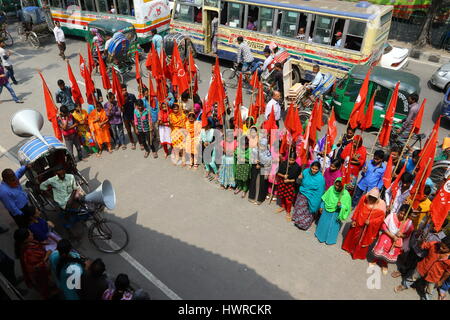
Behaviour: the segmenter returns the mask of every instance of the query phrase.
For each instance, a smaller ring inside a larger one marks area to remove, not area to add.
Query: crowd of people
[[[301,230],[308,230],[316,223],[315,235],[319,242],[334,246],[347,220],[351,224],[344,235],[342,249],[348,252],[353,259],[367,259],[370,265],[379,264],[384,275],[388,274],[388,264],[398,263],[399,268],[390,275],[395,278],[402,277],[402,284],[395,288],[396,293],[416,285],[423,299],[430,299],[433,289],[439,289],[439,299],[445,299],[450,283],[450,227],[447,216],[441,230],[435,230],[431,218],[430,206],[432,197],[439,187],[428,178],[422,200],[411,192],[413,185],[422,181],[417,175],[420,150],[413,152],[410,158],[402,158],[403,150],[393,146],[388,153],[380,149],[375,151],[371,159],[356,128],[349,125],[344,133],[328,151],[326,134],[311,145],[305,155],[304,147],[308,137],[291,135],[289,130],[280,130],[275,137],[269,129],[281,128],[281,122],[286,116],[280,91],[274,91],[271,100],[257,112],[243,113],[227,104],[221,113],[220,101],[211,102],[211,96],[203,99],[189,90],[178,92],[171,80],[166,79],[167,97],[162,101],[158,101],[157,94],[140,83],[137,94],[130,93],[124,83],[120,93],[107,92],[105,103],[101,90],[96,89],[94,102],[85,109],[73,100],[71,88],[59,79],[56,100],[60,105],[58,122],[67,147],[72,154],[74,145],[79,160],[92,154],[100,156],[105,148],[109,153],[126,151],[125,130],[133,151],[139,146],[146,159],[151,154],[157,159],[160,148],[173,165],[193,170],[204,167],[206,180],[257,205],[276,201],[278,213],[285,212],[286,219]],[[47,223],[41,221],[35,209],[28,202],[18,181],[26,167],[17,172],[8,169],[3,171],[0,198],[20,228],[15,232],[16,254],[20,259],[27,284],[34,287],[47,299],[52,293],[54,283],[66,299],[89,297],[108,299],[133,299],[126,275],[119,275],[115,282],[115,289],[110,289],[104,277],[105,266],[100,260],[86,261],[76,253],[66,239],[55,240],[55,248],[47,251],[45,232],[35,232],[37,223],[47,231]],[[82,293],[65,287],[68,266],[76,266],[93,287]],[[409,135],[418,112],[416,94],[408,98],[411,110],[397,133]],[[445,156],[450,152],[450,140],[446,138],[441,146]],[[211,85],[224,82],[213,70]],[[385,189],[384,180],[387,169],[393,184]],[[412,202],[419,199],[420,205],[412,209]],[[119,104],[117,94],[123,102]]]

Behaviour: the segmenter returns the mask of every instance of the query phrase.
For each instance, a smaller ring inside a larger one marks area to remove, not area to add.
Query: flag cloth
[[[135,77],[139,85],[141,84],[141,79],[142,79],[140,71],[139,58],[139,54],[137,50],[135,53],[135,65],[136,75]]]
[[[434,229],[438,232],[440,231],[442,226],[448,215],[450,208],[450,180],[447,180],[444,184],[439,190],[436,194],[431,204],[431,218],[434,225]]]
[[[39,72],[40,78],[41,76],[42,81],[44,96],[45,107],[46,107],[47,118],[52,124],[53,130],[56,138],[60,140],[61,141],[63,141],[62,133],[57,122],[57,118],[58,110],[53,100],[52,95],[41,72]]]
[[[412,129],[411,129],[413,133],[418,134],[420,131],[423,115],[426,102],[426,97],[423,101],[418,113],[414,121]]]
[[[83,98],[77,82],[72,70],[72,69],[68,59],[67,62],[67,66],[69,81],[71,85],[72,96],[75,103],[78,104],[82,104],[84,103],[84,99]]]
[[[122,91],[122,87],[119,79],[118,76],[117,76],[114,68],[112,68],[112,80],[113,84],[112,88],[112,92],[115,94],[117,102],[120,107],[123,107],[125,100]]]
[[[92,54],[92,50],[90,45],[88,41],[87,43],[88,57],[88,68],[90,73],[92,73],[92,71],[95,67],[95,62]]]
[[[266,106],[265,102],[265,98],[263,86],[262,82],[259,82],[258,92],[257,95],[256,99],[255,104],[258,108],[259,112],[258,115],[261,114],[264,114],[265,112],[265,106]],[[255,119],[255,121],[257,120],[258,116]]]
[[[401,178],[405,171],[406,167],[406,165],[403,165],[402,168],[394,181],[391,185],[391,200],[390,204],[386,204],[389,206],[392,206],[394,200],[395,200],[399,186],[399,183]]]
[[[263,129],[268,130],[266,131],[271,132],[271,130],[275,130],[279,128],[278,127],[276,124],[275,116],[274,112],[274,108],[273,107],[269,116],[269,119],[265,121],[263,125]]]
[[[385,117],[378,140],[380,145],[383,147],[387,146],[389,143],[391,133],[392,129],[393,119],[395,112],[396,107],[398,98],[398,94],[400,82],[397,82],[388,107],[386,113],[385,112]]]
[[[258,89],[260,85],[260,83],[257,70],[256,69],[252,76],[250,81],[250,85],[255,89]]]
[[[84,59],[80,53],[80,73],[84,79],[85,81],[85,87],[86,93],[87,103],[93,105],[94,103],[94,95],[95,87],[93,81],[91,77],[91,72],[90,72],[88,67],[86,64]]]
[[[161,48],[161,64],[164,74],[165,78],[167,79],[171,79],[171,76],[172,72],[170,68],[167,64],[167,59],[166,54],[164,48]]]
[[[361,121],[360,126],[361,130],[365,131],[370,128],[371,128],[373,119],[374,111],[374,100],[376,95],[376,91],[375,91],[372,96],[371,100],[370,101],[364,117],[364,120]]]
[[[296,139],[298,135],[302,135],[303,131],[302,125],[299,117],[298,110],[293,104],[291,104],[288,109],[284,123],[286,129],[287,129],[294,139]]]
[[[155,50],[153,44],[151,47],[151,54],[149,53],[151,56],[151,72],[154,79],[156,80],[165,78],[165,76],[162,69],[161,62],[156,50]]]
[[[242,116],[241,117],[240,106],[241,108],[243,102],[242,89],[242,80],[243,82],[242,76],[242,72],[239,76],[238,83],[235,100],[234,101],[234,125],[236,129],[242,129],[243,125]]]
[[[220,71],[219,59],[217,55],[216,57],[214,71],[215,84],[217,87],[217,94],[218,102],[217,100],[218,105],[217,109],[219,122],[220,121],[222,121],[222,117],[225,112],[225,100],[226,96],[225,91],[223,84],[222,77]]]
[[[392,180],[392,176],[393,164],[392,155],[391,155],[388,160],[383,177],[383,184],[386,189],[387,189],[391,186]]]
[[[329,120],[328,119],[327,138],[327,143],[326,141],[327,147],[325,151],[327,155],[328,154],[332,151],[332,147],[337,136],[337,124],[335,116],[334,109],[332,109]]]
[[[172,72],[173,70],[172,78],[172,82],[174,86],[178,88],[178,92],[180,95],[184,92],[189,89],[189,82],[188,77],[183,65],[183,62],[180,56],[177,43],[175,42],[174,41],[174,45],[172,57]]]
[[[101,54],[98,46],[96,43],[96,48],[98,56],[99,66],[100,71],[102,80],[102,84],[104,89],[107,90],[111,89],[111,85],[109,77],[107,73],[106,66],[101,56]]]
[[[368,93],[368,88],[370,77],[371,72],[371,68],[370,68],[367,73],[365,78],[363,82],[356,100],[349,119],[349,124],[353,129],[357,128],[359,124],[360,126],[360,121],[364,119],[364,111],[366,103],[366,101]]]
[[[153,85],[152,77],[149,74],[149,95],[150,97],[154,97],[157,96],[156,92]]]
[[[192,79],[196,74],[197,76],[197,71],[194,58],[193,55],[192,50],[189,50],[189,54],[188,67],[190,79]]]
[[[153,60],[155,57],[153,56],[154,52],[153,46],[154,47],[152,43],[150,43],[151,48],[148,53],[146,58],[146,62],[145,65],[147,69],[147,70],[151,71],[152,69],[153,64]],[[158,58],[157,56],[156,58]]]
[[[319,126],[322,124],[322,113],[320,113],[321,106],[319,106],[319,102],[317,101],[320,99],[317,99],[314,104],[314,106],[309,119],[310,126],[309,133],[309,138],[310,144],[313,148],[315,146],[317,138],[317,130],[320,130]]]

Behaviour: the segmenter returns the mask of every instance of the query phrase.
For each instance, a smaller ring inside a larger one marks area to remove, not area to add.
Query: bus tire
[[[293,85],[300,82],[301,80],[301,73],[299,67],[295,65],[293,65],[292,68],[292,85]]]

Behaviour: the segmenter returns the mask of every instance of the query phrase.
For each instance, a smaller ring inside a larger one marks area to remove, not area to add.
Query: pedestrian
[[[19,181],[25,173],[28,168],[29,167],[23,166],[15,172],[11,169],[4,169],[2,172],[2,181],[0,185],[0,200],[8,211],[10,215],[16,223],[19,228],[28,228],[28,216],[32,216],[36,210],[33,204],[29,200],[28,194],[23,190]]]
[[[219,182],[222,189],[225,190],[231,187],[232,189],[236,187],[235,172],[235,167],[234,154],[236,150],[237,146],[237,142],[234,137],[234,133],[231,131],[226,131],[225,139],[223,142],[223,148],[224,152],[222,156],[222,162],[219,171]]]
[[[390,148],[390,152],[389,157],[393,158],[392,159],[392,166],[393,168],[397,167],[397,168],[394,173],[393,171],[392,177],[392,181],[394,181],[398,174],[400,174],[404,164],[400,158],[400,155],[402,150],[399,146],[395,145]],[[399,162],[400,160],[400,164]]]
[[[320,207],[322,195],[325,193],[325,179],[320,171],[321,169],[320,163],[316,161],[311,164],[310,168],[305,168],[299,178],[300,184],[299,192],[296,199],[292,216],[292,220],[297,227],[303,230],[308,230],[316,218],[316,215]]]
[[[274,89],[273,88],[280,93],[280,98],[277,100],[283,102],[284,92],[284,87],[283,70],[283,66],[281,63],[277,62],[276,64],[275,62],[275,66],[274,70],[271,75],[271,82],[270,89]]]
[[[65,36],[63,31],[60,25],[60,23],[59,21],[55,21],[55,26],[53,30],[56,42],[58,46],[59,52],[60,50],[59,56],[64,60],[66,59],[65,55],[66,45],[65,40]]]
[[[97,101],[96,108],[89,115],[89,126],[91,131],[94,135],[94,138],[97,143],[99,150],[96,157],[98,157],[102,154],[103,146],[105,143],[109,153],[112,153],[111,139],[109,127],[109,120],[103,107],[101,103]]]
[[[336,147],[337,152],[334,158],[341,158],[341,154],[347,145],[351,143],[353,140],[355,135],[355,131],[357,131],[349,126],[348,126],[346,130],[346,132],[341,138],[336,145],[337,149]]]
[[[64,139],[65,144],[70,153],[74,158],[73,147],[75,146],[77,153],[79,162],[82,160],[82,151],[77,129],[78,124],[72,115],[69,111],[68,107],[63,104],[60,108],[60,113],[57,118],[58,124],[61,129]]]
[[[98,151],[95,141],[90,131],[88,122],[89,116],[86,110],[82,109],[81,104],[76,104],[75,111],[71,114],[77,123],[77,132],[80,142],[88,156],[91,154],[97,153]]]
[[[351,212],[351,197],[347,190],[345,190],[341,176],[335,179],[334,185],[330,186],[320,199],[322,200],[319,211],[320,216],[315,234],[316,238],[322,243],[324,242],[328,245],[336,244],[339,231],[344,221],[346,220]]]
[[[115,142],[115,147],[117,151],[121,146],[124,151],[127,148],[125,144],[124,129],[122,117],[122,112],[116,101],[115,96],[112,92],[108,92],[107,97],[108,101],[104,105],[105,112],[108,118],[112,131],[112,136]]]
[[[124,97],[124,105],[122,106],[123,118],[123,122],[125,127],[128,134],[129,139],[132,145],[131,149],[134,150],[136,149],[136,144],[135,140],[133,136],[133,132],[137,132],[134,123],[134,112],[136,100],[137,100],[134,94],[128,93],[126,84],[122,84],[122,93]],[[144,150],[144,148],[141,144],[141,150]]]
[[[144,102],[139,98],[136,102],[136,107],[134,113],[134,122],[136,130],[136,133],[138,137],[140,145],[144,145],[145,151],[144,158],[147,158],[150,153],[149,143],[150,145],[150,130],[151,116],[148,110],[144,106]]]
[[[68,281],[69,277],[74,274],[81,276],[85,273],[85,262],[78,253],[74,251],[70,241],[66,239],[63,239],[58,242],[56,250],[51,253],[49,259],[51,271],[58,287],[62,292],[65,300],[80,300],[79,293],[76,287],[69,285],[73,282]]]
[[[75,104],[73,100],[71,87],[65,85],[65,82],[61,79],[57,80],[57,84],[59,88],[55,94],[55,98],[56,102],[66,106],[68,108],[69,112],[73,112],[75,108]]]
[[[425,242],[421,245],[421,249],[428,250],[428,253],[418,264],[412,275],[403,280],[401,285],[397,286],[394,290],[397,293],[410,288],[415,284],[418,290],[422,300],[431,300],[432,295],[435,287],[441,287],[448,278],[450,274],[450,237],[446,236],[441,242],[436,241],[430,242]]]
[[[381,190],[383,183],[383,177],[386,167],[384,163],[384,152],[381,150],[376,150],[373,157],[373,160],[368,160],[365,164],[361,171],[362,176],[355,189],[352,200],[352,208],[356,207],[362,195],[366,193],[370,190],[376,187]]]
[[[278,167],[277,175],[277,179],[278,183],[276,193],[277,191],[277,200],[281,203],[281,207],[275,212],[280,213],[286,210],[286,215],[290,220],[291,214],[291,210],[293,202],[296,198],[297,192],[297,180],[301,174],[301,170],[300,166],[296,163],[296,153],[294,148],[291,148],[289,151],[288,159],[280,163]]]
[[[18,83],[15,77],[14,72],[13,66],[9,58],[11,54],[11,51],[7,51],[5,50],[6,44],[4,40],[0,38],[0,53],[1,63],[6,70],[7,71],[7,75],[12,81],[14,85],[17,85]]]
[[[265,119],[268,120],[270,115],[272,111],[273,110],[277,126],[279,127],[279,122],[281,115],[281,107],[279,102],[281,98],[281,94],[280,91],[275,90],[272,95],[272,99],[268,102],[265,108]]]
[[[172,151],[172,160],[174,165],[180,165],[184,167],[186,166],[184,155],[184,132],[186,124],[186,116],[177,103],[174,103],[172,112],[169,115],[169,122],[171,130],[171,138],[173,150]]]
[[[396,130],[398,137],[399,140],[406,140],[408,137],[412,128],[414,121],[416,118],[420,108],[420,106],[418,103],[419,98],[418,94],[414,93],[408,96],[407,100],[409,105],[408,108],[408,114],[406,118],[402,120],[402,126]]]
[[[215,126],[214,121],[212,117],[208,117],[206,126],[201,130],[200,137],[202,144],[202,150],[203,160],[205,167],[205,178],[209,180],[209,181],[213,181],[216,177],[218,170],[217,166],[215,162],[216,154],[216,147],[211,143],[216,142],[214,133],[215,131]]]
[[[185,144],[185,150],[186,156],[189,160],[190,166],[189,168],[197,169],[199,165],[198,161],[199,155],[200,140],[201,126],[201,121],[197,121],[194,112],[190,112],[188,115],[188,121],[186,121],[186,130],[187,132]]]
[[[414,179],[414,176],[405,171],[400,179],[398,190],[396,190],[396,194],[392,195],[392,189],[390,188],[386,189],[385,197],[386,203],[388,207],[388,211],[391,212],[397,213],[402,204],[407,200],[410,195],[410,190],[412,186],[412,183]]]
[[[241,198],[245,198],[249,189],[250,172],[251,168],[250,159],[250,148],[249,144],[250,142],[248,136],[242,136],[240,142],[237,147],[235,153],[235,164],[236,162],[235,171],[236,189],[234,193],[236,195],[242,192]]]
[[[171,129],[169,123],[169,111],[166,102],[162,102],[160,107],[161,107],[159,112],[158,115],[158,126],[159,136],[160,142],[164,150],[166,160],[170,153],[169,148],[170,148],[172,144],[171,137]]]
[[[46,251],[44,245],[33,238],[33,234],[26,228],[20,228],[15,231],[14,236],[15,243],[14,244],[16,258],[20,260],[24,281],[28,288],[36,290],[44,300],[49,298],[52,292],[54,292],[49,269],[47,264],[51,251]]]
[[[423,194],[424,194],[422,199],[419,199],[420,201],[419,205],[416,210],[412,209],[411,215],[411,219],[413,223],[414,227],[416,231],[420,225],[424,220],[424,218],[429,218],[429,216],[431,208],[431,202],[430,198],[431,192],[432,191],[430,186],[429,185],[425,185]]]
[[[17,96],[10,83],[9,84],[8,74],[5,73],[5,70],[3,66],[1,64],[0,66],[0,95],[3,90],[4,86],[9,91],[13,99],[16,103],[23,103],[23,101],[17,97]]]
[[[328,190],[335,182],[337,178],[342,177],[341,166],[342,166],[342,162],[338,157],[331,162],[329,169],[328,167],[324,172],[325,184],[325,190]]]
[[[79,295],[81,300],[102,300],[103,293],[109,288],[112,284],[105,273],[106,267],[102,259],[98,258],[93,261],[88,267],[87,265],[86,271],[81,277],[81,289]]]
[[[406,159],[401,160],[401,162],[402,166],[406,164],[405,170],[410,173],[413,174],[420,159],[420,154],[421,150],[414,150],[410,158],[409,158],[407,162]]]
[[[119,274],[116,278],[114,282],[114,288],[110,288],[105,291],[102,298],[104,300],[131,300],[133,297],[133,291],[130,286],[130,282],[128,276],[125,274]]]
[[[356,184],[359,173],[364,165],[366,161],[367,151],[363,145],[363,141],[361,135],[356,135],[351,143],[346,146],[341,154],[341,158],[344,162],[344,166],[343,173],[351,176],[346,178],[351,182],[345,186],[349,191],[352,194]],[[347,169],[345,168],[350,167]]]
[[[351,226],[344,239],[342,249],[350,253],[353,259],[366,259],[369,247],[377,237],[385,216],[386,210],[386,204],[380,197],[380,191],[378,188],[374,188],[365,195],[363,195],[353,213]]]
[[[150,127],[150,145],[149,145],[153,155],[153,158],[158,158],[159,138],[158,121],[159,107],[159,103],[156,96],[150,96],[148,88],[143,87],[143,98],[142,100],[146,109],[147,109],[150,115],[151,122],[149,123]]]
[[[409,248],[409,238],[414,229],[412,222],[406,215],[410,205],[405,204],[402,205],[397,214],[392,212],[387,216],[382,225],[381,230],[381,234],[378,239],[375,246],[372,250],[372,255],[376,258],[368,264],[374,266],[377,264],[380,265],[384,275],[387,275],[388,271],[388,263],[396,263],[399,255],[403,252],[404,248]]]
[[[268,178],[272,162],[272,157],[269,149],[268,140],[266,137],[263,137],[258,140],[258,145],[256,149],[257,150],[253,150],[254,154],[251,159],[253,159],[250,176],[249,197],[249,201],[257,205],[261,205],[265,199],[267,194],[268,186]]]
[[[161,49],[163,45],[163,40],[162,36],[157,33],[157,29],[155,28],[151,30],[152,36],[152,43],[159,56],[161,53]]]

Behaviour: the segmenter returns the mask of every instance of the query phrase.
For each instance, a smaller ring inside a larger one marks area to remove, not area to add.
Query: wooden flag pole
[[[189,92],[192,103],[192,109],[194,112],[194,103],[193,96],[192,81],[191,76],[192,78],[191,71],[190,61],[191,51],[191,46],[189,46],[188,52],[189,50],[188,60],[188,64],[189,80]],[[197,73],[195,76],[197,77]]]

